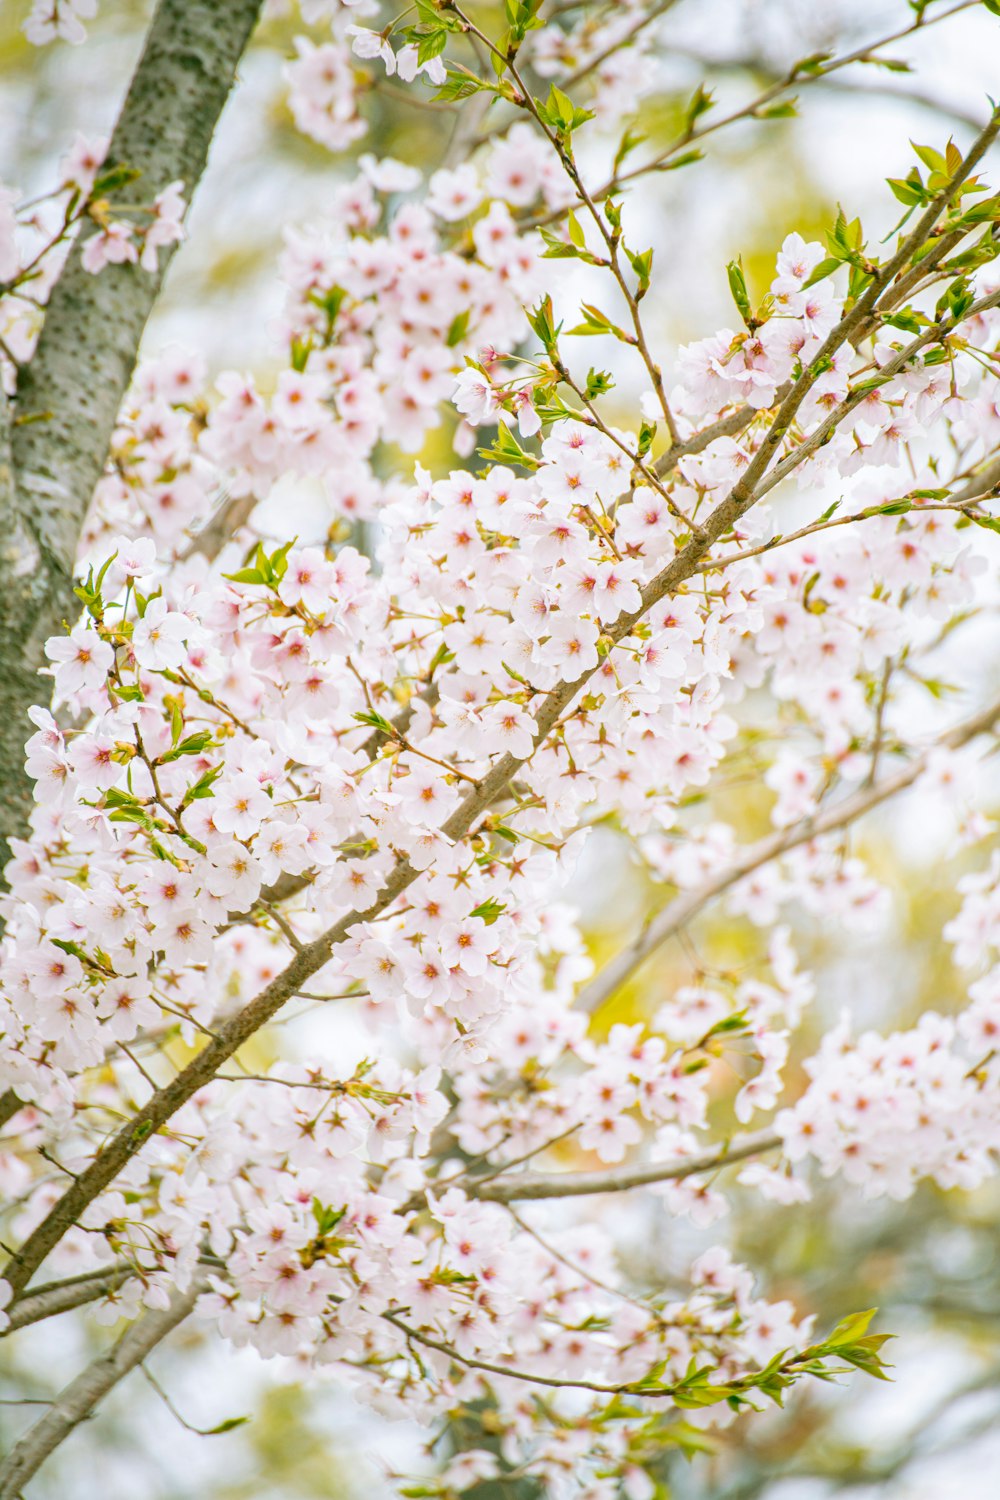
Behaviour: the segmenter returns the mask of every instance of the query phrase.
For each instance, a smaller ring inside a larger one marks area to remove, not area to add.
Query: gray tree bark
[[[9,856],[9,839],[25,835],[31,808],[31,787],[23,768],[28,709],[49,699],[47,679],[38,677],[45,640],[78,611],[73,591],[73,567],[80,532],[93,491],[104,465],[119,407],[131,377],[145,324],[160,290],[170,251],[160,250],[160,269],[152,274],[135,265],[109,266],[95,277],[82,270],[78,243],[53,290],[36,353],[19,374],[16,395],[0,409],[0,870]],[[263,0],[160,0],[110,144],[106,165],[129,165],[141,174],[115,201],[147,203],[171,182],[181,178],[188,202],[205,168],[210,144]]]

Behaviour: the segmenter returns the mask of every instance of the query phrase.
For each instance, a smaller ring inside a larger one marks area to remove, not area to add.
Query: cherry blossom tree
[[[400,1494],[450,1497],[490,1480],[594,1500],[653,1497],[665,1452],[693,1452],[802,1383],[850,1372],[883,1379],[885,1330],[853,1305],[825,1329],[733,1257],[724,1226],[731,1191],[794,1206],[820,1177],[839,1177],[860,1197],[906,1198],[923,1179],[959,1191],[991,1177],[1000,1145],[1000,859],[974,789],[1000,714],[978,650],[995,639],[1000,423],[1000,201],[988,178],[1000,111],[987,103],[955,140],[901,148],[881,239],[844,206],[821,244],[789,229],[763,297],[731,262],[732,325],[668,352],[655,334],[660,266],[644,235],[643,190],[653,175],[695,166],[715,132],[789,112],[794,94],[824,86],[971,6],[914,0],[900,28],[853,51],[806,57],[727,113],[698,88],[673,143],[651,148],[641,127],[667,3],[420,0],[398,14],[378,0],[298,0],[303,30],[284,69],[295,126],[334,153],[365,146],[361,94],[390,78],[448,118],[449,145],[427,171],[367,152],[311,223],[286,226],[277,378],[209,370],[197,350],[141,358],[140,343],[262,0],[159,0],[111,142],[75,136],[50,194],[30,202],[0,187],[2,614],[1,820],[7,846],[0,1026],[5,1336],[78,1307],[125,1330],[18,1439],[0,1464],[0,1498],[14,1500],[50,1454],[184,1320],[421,1425],[429,1462],[396,1480]],[[946,810],[968,865],[942,933],[966,979],[964,993],[887,1035],[842,1016],[800,1068],[789,1061],[817,984],[795,949],[794,912],[812,913],[849,943],[892,899],[849,836],[866,816],[894,801]],[[700,965],[633,1024],[600,1025],[603,1007],[713,903],[753,924],[756,951],[737,973]],[[587,953],[572,884],[608,828],[662,895],[655,915],[602,967]],[[626,1272],[627,1202],[640,1193],[714,1235],[682,1283],[637,1287]],[[36,44],[82,43],[95,0],[36,0],[25,28]],[[293,504],[278,539],[260,527],[257,504],[278,486],[321,497],[327,536],[307,545]],[[937,651],[966,631],[950,717],[928,720]],[[747,838],[733,797],[748,778],[764,787],[772,829]],[[452,456],[425,459],[439,428]]]

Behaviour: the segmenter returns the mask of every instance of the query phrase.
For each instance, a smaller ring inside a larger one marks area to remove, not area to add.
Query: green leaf
[[[640,253],[627,252],[630,263],[639,281],[640,288],[644,290],[650,283],[652,261],[654,252],[652,248]]]
[[[357,711],[351,716],[358,722],[375,729],[390,738],[395,738],[398,733],[389,720],[379,713],[372,711]]]
[[[755,117],[759,119],[770,119],[793,118],[798,116],[797,97],[793,97],[789,100],[762,107],[754,111]]]
[[[948,166],[945,156],[933,148],[919,145],[911,141],[913,148],[920,159],[929,170],[940,173],[944,177],[948,177]]]
[[[622,136],[614,159],[612,176],[616,178],[620,168],[629,154],[647,139],[647,136],[628,128]]]
[[[113,787],[104,792],[104,805],[112,807],[131,806],[140,806],[139,800],[133,793]]]
[[[855,1344],[838,1351],[839,1357],[874,1378],[890,1381],[891,1377],[885,1373],[885,1366],[878,1351],[881,1346],[890,1336],[882,1335],[861,1339]]]
[[[959,277],[951,283],[936,303],[936,315],[940,318],[949,315],[956,324],[962,319],[974,301],[974,293],[966,277]]]
[[[538,387],[535,392],[533,403],[536,412],[541,418],[544,425],[550,425],[556,421],[567,419],[579,419],[580,413],[568,404],[555,392],[544,387]]]
[[[588,121],[594,118],[594,112],[578,108],[568,96],[554,84],[551,84],[548,98],[544,107],[545,114],[549,124],[561,134],[568,135]]]
[[[578,242],[571,238],[567,241],[551,230],[543,226],[541,232],[546,247],[542,258],[575,258],[592,265],[606,265],[607,263],[586,248],[581,235]]]
[[[864,247],[860,219],[847,221],[844,212],[840,209],[833,230],[828,236],[831,248],[835,253],[839,250],[844,258],[851,260],[856,259],[858,252]]]
[[[442,642],[437,649],[431,661],[428,671],[428,678],[432,678],[434,673],[440,665],[444,665],[454,660],[454,653],[448,650],[445,644]]]
[[[585,389],[585,396],[588,401],[592,401],[614,388],[615,384],[613,377],[610,372],[599,371],[593,368],[588,373]]]
[[[319,1198],[314,1197],[311,1206],[313,1215],[316,1221],[319,1235],[326,1238],[344,1217],[346,1211],[344,1208],[336,1209],[322,1203]]]
[[[492,89],[490,85],[464,72],[449,78],[439,88],[433,97],[434,101],[455,102],[466,98],[484,89]]]
[[[184,720],[179,701],[175,697],[171,702],[171,742],[174,747],[179,741],[183,730]]]
[[[341,305],[347,294],[345,290],[338,286],[334,286],[325,292],[313,291],[308,294],[307,300],[325,314],[329,328],[335,321]]]
[[[449,348],[454,348],[466,338],[468,331],[470,319],[470,310],[466,309],[455,316],[449,327],[446,343]]]
[[[514,463],[530,469],[538,469],[540,460],[524,449],[511,429],[503,420],[498,425],[497,438],[491,447],[477,449],[477,453],[481,456],[499,463]]]
[[[553,323],[553,305],[550,295],[545,295],[535,309],[526,310],[526,316],[530,326],[547,352],[551,354],[556,347],[558,336],[562,326],[555,327]]]
[[[979,200],[963,212],[959,218],[948,223],[956,227],[964,227],[979,223],[992,222],[1000,219],[1000,195],[992,195],[987,198]]]
[[[908,307],[888,316],[883,319],[884,324],[906,332],[919,333],[922,327],[926,325],[926,319],[922,319],[921,316]]]
[[[689,134],[699,118],[713,107],[714,101],[714,96],[713,92],[700,83],[685,108],[684,115],[684,133]]]
[[[566,330],[568,334],[575,336],[613,335],[623,339],[625,333],[615,325],[610,318],[599,309],[591,304],[582,304],[582,309],[585,321],[572,329]]]
[[[674,1444],[685,1458],[691,1459],[700,1454],[712,1454],[718,1452],[718,1442],[708,1433],[690,1423],[682,1421],[657,1430],[657,1444]],[[667,1500],[667,1492],[662,1491],[653,1500]]]
[[[487,926],[492,925],[499,917],[506,908],[506,903],[498,901],[494,898],[489,898],[471,911],[470,916],[481,918]]]
[[[551,231],[543,228],[541,234],[547,248],[542,252],[542,258],[572,258],[577,259],[581,258],[578,248],[571,243],[561,239]]]
[[[246,567],[234,573],[222,575],[226,580],[247,584],[264,585],[267,581],[258,568]]]
[[[737,307],[745,325],[752,329],[754,322],[744,274],[741,262],[738,258],[729,262],[727,268],[730,289]]]
[[[749,1024],[748,1011],[744,1009],[723,1018],[712,1026],[705,1034],[704,1040],[746,1030]]]
[[[423,64],[440,55],[446,49],[448,38],[448,30],[444,27],[439,27],[435,29],[423,32],[416,37],[418,57],[418,64]]]
[[[673,171],[703,159],[704,153],[698,149],[693,149],[676,156],[672,156],[659,165],[658,170],[663,171]]]
[[[864,65],[875,66],[894,73],[909,73],[913,71],[912,66],[906,60],[888,57],[874,52],[857,60]]]
[[[140,169],[122,163],[101,170],[95,179],[88,198],[90,202],[112,195],[139,178],[142,174]]]
[[[907,498],[901,498],[876,506],[867,508],[861,514],[866,517],[870,517],[878,515],[904,515],[913,509],[913,501]]]
[[[222,766],[207,771],[194,783],[186,790],[182,803],[182,808],[188,806],[191,802],[214,795],[211,788],[222,773]]]
[[[204,730],[189,736],[179,742],[169,751],[157,758],[158,762],[162,764],[173,762],[187,755],[202,754],[213,742],[212,731]]]
[[[443,27],[449,31],[458,31],[462,25],[455,15],[442,9],[432,0],[414,0],[415,7],[423,23],[431,28]]]
[[[520,835],[506,825],[498,825],[493,826],[492,832],[496,835],[514,844],[520,843]]]
[[[297,538],[293,538],[273,553],[270,560],[271,569],[276,580],[280,582],[287,570],[287,557]]]
[[[141,808],[137,806],[126,806],[117,808],[108,815],[108,822],[125,823],[133,823],[144,828],[148,832],[155,832],[160,825]]]
[[[899,201],[908,206],[920,205],[928,201],[931,196],[921,178],[919,172],[914,168],[906,179],[886,178],[886,182],[893,194]]]
[[[877,1312],[878,1308],[873,1308],[850,1315],[838,1323],[833,1330],[823,1341],[823,1347],[830,1349],[853,1343],[865,1335],[870,1324]]]
[[[842,258],[826,258],[818,264],[803,285],[803,289],[807,289],[834,273],[841,266]]]
[[[49,939],[52,944],[68,955],[74,956],[86,964],[90,964],[89,956],[80,944],[73,941],[54,938]]]
[[[252,566],[245,567],[232,574],[222,575],[231,581],[252,584],[261,584],[275,588],[287,570],[287,555],[298,539],[294,538],[281,546],[269,558],[261,544],[257,546]]]
[[[199,1435],[206,1436],[219,1435],[229,1432],[251,1421],[250,1416],[239,1416],[225,1419],[214,1427],[207,1429],[199,1429]]]
[[[823,71],[823,65],[831,59],[833,54],[829,52],[816,52],[796,62],[790,70],[790,78],[800,74],[810,75]]]

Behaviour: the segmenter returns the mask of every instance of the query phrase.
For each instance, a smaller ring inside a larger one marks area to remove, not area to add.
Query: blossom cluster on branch
[[[646,88],[655,6],[632,3],[558,27],[535,0],[507,0],[507,31],[489,36],[457,4],[417,4],[417,23],[365,29],[376,4],[301,3],[303,19],[331,36],[301,41],[287,72],[298,127],[337,151],[361,135],[352,56],[470,111],[493,98],[506,124],[433,173],[367,155],[313,223],[285,231],[282,367],[271,383],[174,349],[140,364],[81,538],[80,616],[47,645],[53,705],[34,709],[27,751],[37,810],[8,867],[0,1015],[0,1078],[9,1092],[0,1169],[16,1251],[4,1274],[11,1327],[41,1265],[50,1278],[92,1277],[98,1317],[134,1316],[208,1276],[196,1313],[228,1340],[344,1380],[381,1410],[415,1416],[436,1439],[456,1412],[483,1411],[484,1446],[455,1453],[407,1494],[453,1494],[486,1478],[536,1476],[554,1496],[652,1495],[658,1452],[841,1360],[878,1375],[880,1337],[852,1319],[817,1343],[806,1310],[761,1296],[721,1242],[692,1262],[687,1285],[640,1295],[625,1270],[615,1220],[586,1206],[643,1184],[668,1212],[704,1228],[724,1219],[733,1183],[784,1205],[809,1197],[809,1159],[871,1195],[980,1183],[1000,1151],[1000,865],[966,877],[945,935],[970,978],[968,1006],[884,1037],[840,1021],[801,1072],[788,1063],[816,988],[789,935],[795,910],[847,933],[878,928],[892,897],[844,836],[852,820],[907,787],[949,804],[957,846],[977,853],[992,829],[968,788],[1000,704],[935,739],[911,721],[896,685],[929,683],[941,635],[964,610],[989,614],[995,561],[1000,283],[994,263],[1000,203],[977,174],[1000,112],[967,151],[927,149],[895,190],[909,216],[881,248],[841,213],[824,246],[788,235],[761,305],[730,266],[738,322],[659,360],[644,315],[658,290],[653,251],[636,247],[624,165],[637,143],[624,136],[600,192],[577,163],[577,140],[616,124]],[[611,983],[593,967],[569,892],[597,828],[611,827],[680,909],[657,943],[717,897],[760,932],[755,961],[736,975],[700,968],[635,1024],[593,1030],[589,1016],[653,949],[641,936]],[[84,219],[84,267],[138,261],[137,273],[180,234],[181,184],[117,219],[99,145],[82,143],[45,211],[0,199],[5,373],[29,359],[60,246]],[[262,535],[252,509],[278,485],[321,506],[325,536]],[[625,421],[608,372],[582,368],[579,339],[615,339],[646,392]],[[768,791],[774,832],[756,855],[725,793],[751,775]],[[578,310],[547,294],[554,260],[574,261],[600,290]],[[72,39],[93,6],[38,6],[30,27]],[[456,458],[431,472],[413,457],[444,424]],[[556,84],[542,101],[523,82],[528,72],[591,88],[584,109]],[[277,1016],[299,1022],[293,1051],[251,1040]]]

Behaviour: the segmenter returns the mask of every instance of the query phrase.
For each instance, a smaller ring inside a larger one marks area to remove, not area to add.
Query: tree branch
[[[72,592],[76,547],[88,505],[105,461],[119,407],[132,375],[143,330],[160,290],[170,253],[161,248],[159,270],[153,274],[136,265],[111,265],[95,276],[83,271],[79,241],[52,292],[35,355],[20,371],[10,430],[10,464],[15,484],[0,485],[0,660],[5,668],[0,683],[0,865],[6,863],[9,839],[25,834],[33,800],[23,765],[27,709],[48,697],[38,676],[45,640],[79,609]],[[188,200],[202,175],[212,137],[263,0],[160,0],[110,145],[106,166],[126,165],[141,172],[136,181],[116,194],[116,203],[147,203],[173,181],[181,179]]]
[[[821,835],[842,828],[913,783],[925,769],[930,751],[899,771],[787,829],[780,830],[748,846],[742,856],[695,889],[682,893],[665,907],[577,994],[575,1007],[592,1015],[625,983],[642,963],[714,898],[777,857]],[[996,701],[940,738],[936,745],[956,749],[994,727],[1000,717],[1000,701]]]
[[[928,93],[914,85],[883,81],[877,77],[861,81],[853,79],[830,77],[822,71],[817,80],[819,90],[829,90],[862,99],[867,96],[916,105],[973,130],[980,130],[982,122],[969,111],[954,103]],[[726,57],[708,55],[704,52],[672,40],[670,50],[672,55],[686,58],[712,74],[747,73],[769,87],[788,88],[788,78],[761,53]],[[866,49],[870,56],[887,44],[884,38]],[[931,20],[945,20],[950,18],[954,11],[947,11]],[[900,35],[909,36],[915,28],[911,27]],[[851,61],[866,61],[855,54]],[[889,40],[899,40],[898,35]]]
[[[137,1273],[131,1262],[123,1261],[112,1267],[107,1267],[35,1288],[10,1308],[8,1325],[0,1335],[4,1337],[24,1327],[97,1300],[118,1287]]]
[[[18,1500],[24,1485],[78,1424],[89,1416],[108,1392],[146,1357],[191,1311],[204,1286],[204,1281],[198,1278],[186,1292],[175,1292],[167,1309],[147,1312],[130,1326],[109,1352],[95,1361],[67,1385],[48,1410],[15,1445],[0,1465],[0,1500]]]
[[[759,111],[793,87],[801,89],[811,85],[825,83],[830,75],[856,63],[871,63],[882,49],[912,35],[919,30],[926,30],[976,5],[977,0],[958,0],[957,4],[934,15],[924,13],[906,26],[844,54],[820,63],[807,71],[796,63],[787,75],[768,85],[761,94],[724,116],[712,120],[701,126],[689,127],[669,146],[651,160],[613,176],[595,196],[600,197],[659,167],[672,156],[692,143],[718,131],[739,120],[761,117]],[[975,122],[975,129],[980,129],[980,122]]]
[[[667,1162],[648,1162],[638,1165],[593,1172],[524,1173],[506,1180],[492,1180],[477,1187],[474,1180],[465,1188],[470,1197],[503,1203],[617,1192],[670,1180],[680,1180],[709,1171],[713,1171],[780,1146],[781,1138],[766,1129],[748,1137],[727,1149]]]

